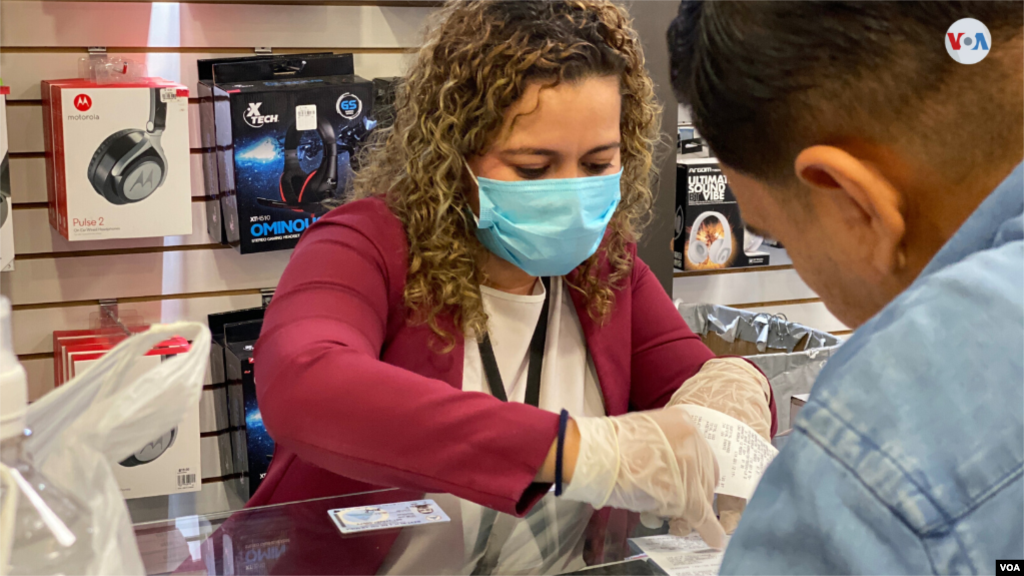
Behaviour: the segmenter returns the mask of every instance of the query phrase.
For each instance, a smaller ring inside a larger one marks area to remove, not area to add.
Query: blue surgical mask
[[[474,177],[479,189],[480,214],[477,220],[476,236],[488,250],[533,276],[561,276],[569,273],[597,251],[609,223],[620,201],[621,170],[614,174],[592,177],[515,181],[503,181]]]

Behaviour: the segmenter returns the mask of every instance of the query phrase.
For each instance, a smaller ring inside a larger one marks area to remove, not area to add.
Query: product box
[[[230,149],[231,141],[231,128],[230,123],[222,127],[224,143],[218,152],[214,108],[213,87],[215,80],[214,70],[219,66],[237,62],[249,62],[259,60],[269,60],[285,58],[281,55],[261,55],[257,56],[199,60],[197,94],[199,104],[201,149],[204,181],[204,195],[206,199],[207,226],[210,237],[217,242],[226,243],[223,221],[221,214],[219,176],[217,163],[218,153],[223,153]],[[264,78],[253,79],[273,80],[273,70],[269,70]],[[324,54],[296,55],[291,57],[330,55]],[[228,103],[226,95],[223,100]]]
[[[678,128],[677,153],[677,160],[689,158],[709,158],[711,155],[709,149],[693,125],[680,125]]]
[[[394,123],[396,112],[395,108],[396,104],[396,91],[402,79],[401,77],[381,77],[373,79],[374,99],[374,117],[377,122],[377,129],[384,129],[392,126]]]
[[[768,252],[758,251],[762,239],[746,231],[740,213],[739,206],[716,159],[681,159],[677,163],[677,186],[675,224],[675,236],[673,241],[674,267],[683,270],[705,270],[744,267],[764,266],[769,264],[770,258]]]
[[[255,384],[255,366],[253,360],[253,352],[262,324],[262,320],[225,325],[224,329],[225,339],[226,371],[229,387],[236,382],[241,382],[244,404],[244,437],[240,434],[233,436],[233,452],[236,457],[235,470],[244,471],[249,490],[248,497],[253,495],[265,477],[274,451],[274,442],[265,428],[258,406]]]
[[[121,84],[97,84],[85,79],[45,80],[41,84],[47,173],[47,186],[51,225],[69,240],[132,238],[191,234],[192,227],[187,105],[188,91],[186,87],[156,77],[137,82]]]
[[[200,408],[197,402],[180,424],[158,437],[147,442],[126,459],[112,465],[113,472],[125,499],[130,499],[193,492],[201,490]],[[188,351],[188,343],[179,337],[162,344],[135,363],[126,376],[128,380],[137,378],[171,356]],[[66,357],[71,369],[71,375],[84,371],[90,364],[98,361],[110,349],[81,350],[78,345],[67,349]],[[96,346],[84,345],[80,348],[96,348]]]
[[[6,99],[10,91],[9,86],[0,86],[0,158],[3,158],[0,162],[0,271],[9,271],[14,269],[14,246],[13,223],[8,136],[6,113]]]
[[[304,230],[326,212],[343,203],[355,153],[376,124],[372,119],[373,83],[353,75],[352,54],[321,56],[304,56],[223,63],[212,67],[213,122],[203,126],[203,131],[214,130],[221,217],[226,242],[244,254],[293,248]]]

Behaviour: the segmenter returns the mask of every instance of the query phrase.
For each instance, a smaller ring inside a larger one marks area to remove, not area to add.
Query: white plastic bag
[[[200,400],[211,339],[209,329],[200,323],[185,322],[158,326],[125,340],[76,378],[29,406],[26,426],[34,432],[25,445],[40,471],[52,481],[87,505],[92,515],[94,554],[89,566],[82,566],[81,574],[143,574],[144,570],[126,505],[112,471],[112,464],[123,460],[139,448],[141,443],[157,437],[178,425]],[[155,346],[175,335],[191,340],[190,351],[168,359],[134,380],[125,378],[133,365]]]

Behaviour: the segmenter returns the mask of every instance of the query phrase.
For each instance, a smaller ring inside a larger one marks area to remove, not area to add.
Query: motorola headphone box
[[[0,271],[8,271],[13,270],[14,248],[12,202],[11,196],[9,150],[6,114],[6,99],[11,89],[7,86],[0,86],[0,158],[3,158],[0,162]]]
[[[352,74],[352,56],[346,54],[315,57],[282,58],[220,64],[213,68],[213,121],[202,130],[215,130],[219,192],[225,241],[244,254],[293,248],[303,232],[320,217],[346,201],[345,190],[355,165],[356,153],[376,124],[372,119],[373,83]]]
[[[156,77],[132,83],[100,85],[85,79],[51,80],[42,82],[48,198],[51,224],[67,240],[131,238],[192,234],[190,169],[187,108],[188,88]]]
[[[677,161],[677,187],[675,221],[675,234],[673,242],[674,264],[675,268],[688,271],[746,267],[767,266],[770,260],[769,254],[758,250],[763,240],[747,231],[743,223],[738,204],[716,159],[712,158],[690,158]]]
[[[255,320],[224,325],[226,373],[229,386],[241,382],[244,404],[244,433],[232,435],[232,450],[235,457],[235,470],[244,472],[245,482],[248,486],[248,498],[254,494],[265,477],[274,453],[275,444],[264,426],[257,399],[255,383],[255,367],[253,353],[262,325],[262,320]]]
[[[199,402],[188,410],[184,420],[178,425],[157,438],[148,440],[127,458],[119,462],[110,463],[124,499],[130,499],[177,494],[200,491],[202,479],[200,437],[201,428]],[[188,342],[183,340],[176,346],[167,346],[154,351],[139,359],[126,377],[129,381],[140,376],[174,354],[187,352]],[[93,362],[97,362],[113,345],[109,345],[96,352],[68,350],[68,359],[72,364],[72,372],[80,372]],[[76,348],[87,348],[89,345],[80,345]]]

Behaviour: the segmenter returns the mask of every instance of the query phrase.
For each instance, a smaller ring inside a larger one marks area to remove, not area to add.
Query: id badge
[[[400,528],[434,523],[449,522],[449,518],[433,499],[424,500],[328,510],[328,512],[333,522],[343,534],[350,534],[378,530]]]

